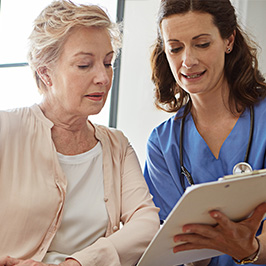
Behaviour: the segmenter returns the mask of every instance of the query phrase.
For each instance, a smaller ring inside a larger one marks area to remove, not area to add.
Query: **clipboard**
[[[215,220],[210,217],[209,211],[214,210],[218,210],[224,213],[233,221],[239,221],[248,217],[258,205],[266,201],[266,169],[261,170],[257,170],[247,173],[225,176],[216,181],[194,185],[188,188],[177,203],[166,219],[164,224],[157,233],[138,262],[137,266],[174,266],[218,256],[224,254],[216,250],[208,249],[191,250],[173,253],[173,247],[177,245],[173,240],[174,235],[182,233],[182,226],[189,223],[216,224]]]

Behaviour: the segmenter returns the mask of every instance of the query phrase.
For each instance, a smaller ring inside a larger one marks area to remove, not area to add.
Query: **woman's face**
[[[56,110],[60,110],[71,115],[86,116],[96,114],[100,112],[104,105],[111,86],[113,72],[112,65],[112,61],[114,54],[111,43],[110,37],[107,30],[93,27],[88,28],[82,27],[77,27],[71,32],[64,45],[60,56],[50,71],[48,69],[51,80],[51,85],[45,94],[45,100],[48,100],[50,105],[54,106]]]
[[[225,81],[224,72],[225,53],[230,45],[230,41],[222,39],[218,29],[213,23],[211,14],[206,13],[190,12],[185,14],[179,14],[170,16],[162,21],[161,26],[166,56],[173,74],[177,83],[181,87],[192,96],[195,94],[202,94],[219,87]]]

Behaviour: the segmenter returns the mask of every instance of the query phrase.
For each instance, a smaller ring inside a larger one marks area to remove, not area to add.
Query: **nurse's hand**
[[[174,242],[185,242],[174,247],[173,252],[175,253],[181,251],[197,249],[214,249],[240,260],[250,256],[256,252],[258,248],[258,243],[255,238],[256,233],[266,211],[266,203],[261,203],[254,211],[250,217],[240,222],[233,222],[224,214],[218,211],[211,211],[209,215],[217,222],[216,226],[196,224],[190,224],[183,226],[183,232],[185,233],[174,236]]]

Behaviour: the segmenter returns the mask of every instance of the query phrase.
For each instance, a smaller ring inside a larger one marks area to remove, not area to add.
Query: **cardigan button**
[[[113,226],[113,231],[117,231],[118,230],[118,226]]]

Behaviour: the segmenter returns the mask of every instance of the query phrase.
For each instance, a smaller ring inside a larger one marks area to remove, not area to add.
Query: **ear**
[[[227,42],[226,49],[226,53],[229,53],[233,50],[234,44],[236,33],[235,29],[234,31],[230,36],[227,40],[226,38],[226,44]]]
[[[52,86],[52,82],[49,74],[49,69],[45,66],[41,67],[40,66],[37,70],[38,75],[43,82],[46,86]]]

